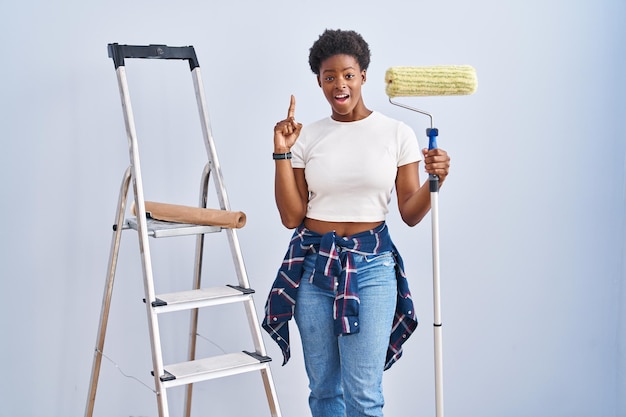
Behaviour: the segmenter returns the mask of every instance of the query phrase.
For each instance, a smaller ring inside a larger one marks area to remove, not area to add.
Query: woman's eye
[[[325,81],[333,81],[334,79],[334,77],[328,76],[329,77],[325,77]]]
[[[347,74],[346,77],[346,79],[350,79],[354,78],[355,75],[353,74]]]

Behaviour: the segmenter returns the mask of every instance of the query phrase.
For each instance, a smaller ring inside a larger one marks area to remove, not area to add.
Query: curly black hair
[[[360,34],[352,30],[336,30],[326,29],[314,43],[310,49],[309,58],[309,64],[313,73],[319,76],[321,64],[325,59],[338,54],[343,54],[353,56],[359,63],[361,70],[367,70],[370,62],[370,51],[369,46]]]

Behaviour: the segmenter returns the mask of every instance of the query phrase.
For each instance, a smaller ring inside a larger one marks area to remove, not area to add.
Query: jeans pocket
[[[375,263],[380,264],[384,266],[390,266],[395,265],[395,260],[392,252],[388,251],[376,254],[368,255],[364,255],[364,261],[369,264]]]

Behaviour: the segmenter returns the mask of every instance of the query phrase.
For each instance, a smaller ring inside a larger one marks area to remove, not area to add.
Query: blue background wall
[[[83,2],[6,1],[0,4],[3,64],[0,68],[0,130],[3,140],[0,164],[3,224],[0,291],[4,299],[0,316],[3,416],[81,416],[85,406],[115,209],[122,173],[128,164],[126,139],[114,70],[106,51],[106,43],[194,45],[202,67],[211,120],[232,207],[248,214],[248,224],[239,233],[250,279],[256,289],[259,314],[291,233],[280,225],[273,199],[272,127],[286,114],[290,93],[297,96],[296,118],[305,124],[330,114],[307,63],[308,48],[325,28],[356,29],[369,41],[373,56],[364,93],[367,106],[407,121],[422,139],[427,120],[389,104],[384,92],[384,70],[396,65],[471,64],[478,70],[479,86],[475,96],[406,100],[410,104],[433,111],[440,133],[439,144],[452,154],[452,172],[441,193],[440,210],[446,412],[452,416],[626,416],[625,230],[625,32],[626,7],[622,1],[399,1],[344,3],[323,0],[305,5],[286,1],[133,1]],[[127,68],[140,139],[147,199],[194,205],[204,156],[189,70],[181,63],[131,62]],[[133,233],[123,239],[105,353],[132,379],[124,377],[112,363],[105,359],[96,402],[96,416],[156,416],[156,402],[150,388],[150,358],[137,243]],[[385,375],[386,415],[434,415],[430,219],[411,229],[402,224],[394,207],[389,219],[394,240],[404,255],[422,325],[406,347],[404,358]],[[267,408],[257,374],[198,384],[194,415],[265,415]],[[284,416],[307,416],[307,384],[297,341],[291,363],[281,368],[278,348],[266,338]],[[153,254],[162,292],[190,286],[193,240],[154,242]],[[249,346],[244,325],[231,325],[224,316],[239,320],[238,309],[203,316],[201,348],[206,354]],[[186,315],[165,320],[163,334],[167,360],[185,356]],[[216,236],[209,268],[220,285],[230,270],[224,263],[226,240]],[[182,391],[172,393],[172,410],[181,410]],[[219,335],[235,332],[234,342]]]

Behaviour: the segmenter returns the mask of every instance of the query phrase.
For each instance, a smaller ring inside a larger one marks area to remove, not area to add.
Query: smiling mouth
[[[335,99],[339,101],[344,101],[348,99],[350,95],[346,94],[335,95]]]

